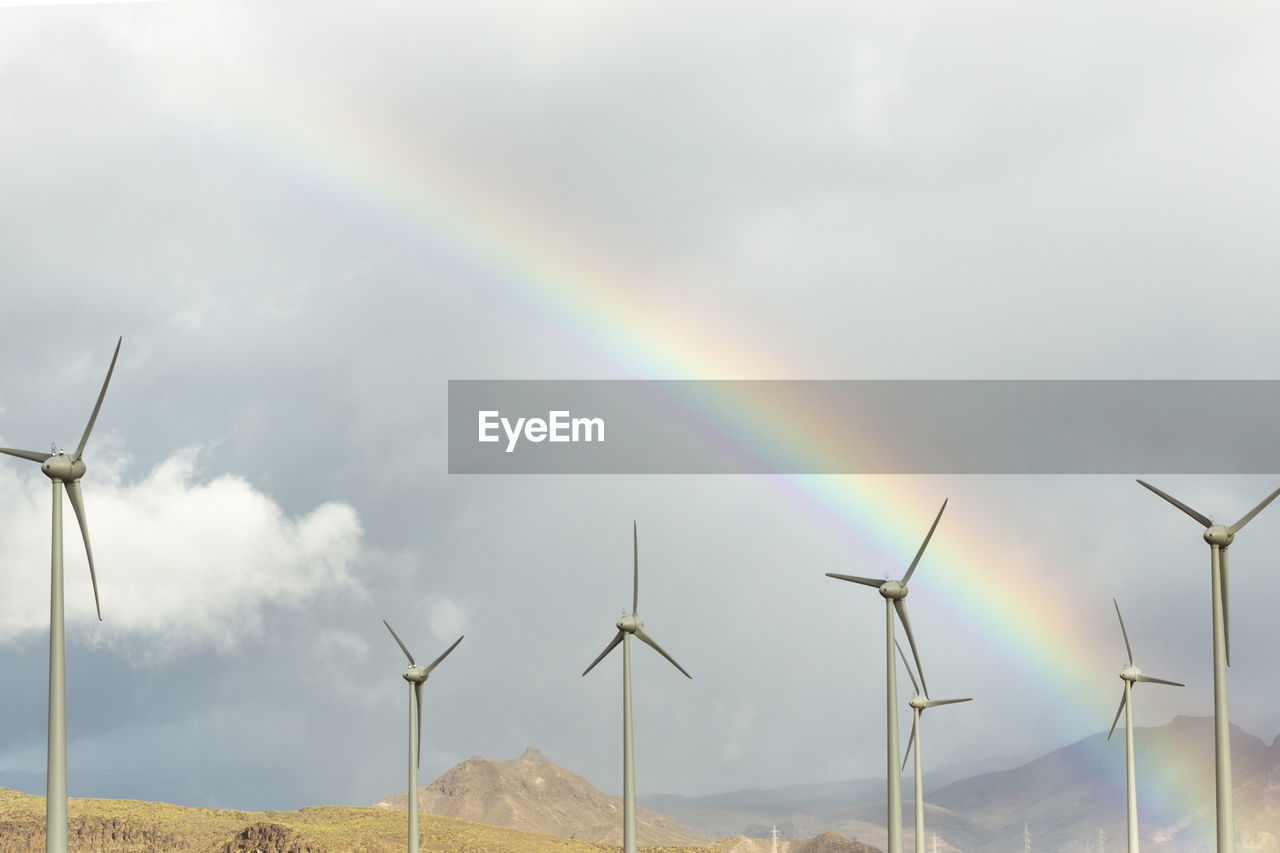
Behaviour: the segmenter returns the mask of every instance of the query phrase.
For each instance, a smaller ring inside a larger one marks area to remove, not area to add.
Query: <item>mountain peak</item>
[[[426,813],[521,830],[603,843],[621,843],[621,800],[598,790],[586,780],[551,761],[534,747],[528,747],[519,757],[499,762],[478,756],[456,765],[428,786],[418,788],[419,809]],[[637,811],[639,837],[643,844],[677,846],[703,843],[707,840],[680,822],[644,808]],[[385,797],[378,805],[399,809],[407,808],[407,795],[402,793]]]

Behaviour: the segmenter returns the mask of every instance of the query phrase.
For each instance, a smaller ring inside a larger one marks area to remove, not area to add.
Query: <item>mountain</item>
[[[810,815],[821,815],[844,807],[851,803],[874,801],[884,795],[885,783],[882,778],[855,780],[832,783],[788,786],[772,789],[748,789],[693,798],[664,794],[648,795],[638,798],[647,806],[688,824],[709,837],[743,836],[757,838],[766,838],[774,824],[778,826],[781,839],[800,838],[795,821]]]
[[[500,762],[476,756],[452,768],[430,785],[418,789],[420,812],[605,844],[621,844],[622,799],[602,793],[583,778],[555,764],[531,746],[518,758]],[[644,808],[637,809],[638,841],[643,845],[705,845],[709,840],[678,821]],[[407,809],[407,794],[385,796],[377,805],[384,808]]]
[[[790,839],[834,829],[864,840],[871,840],[883,846],[887,841],[883,827],[883,810],[878,818],[872,809],[863,821],[861,813],[842,818],[837,815],[853,805],[882,802],[886,785],[884,776],[870,778],[824,783],[793,785],[769,789],[746,789],[697,797],[666,794],[642,795],[638,800],[645,806],[672,817],[713,838],[739,835],[757,838],[767,837],[773,825],[778,825],[781,839]],[[1025,760],[1003,756],[931,769],[927,778],[927,794],[953,781],[982,773],[1010,768],[1023,764]],[[913,783],[910,775],[903,778],[903,792],[909,799]],[[832,815],[830,821],[821,817]]]
[[[935,832],[939,853],[983,853],[1021,849],[1025,822],[1036,853],[1096,848],[1100,829],[1114,847],[1125,842],[1125,766],[1123,730],[1108,742],[1103,732],[1019,765],[928,787],[925,822],[930,850]],[[694,798],[665,795],[645,797],[644,802],[711,836],[742,835],[763,838],[775,822],[783,838],[813,837],[830,830],[884,849],[886,843],[883,777],[848,782],[745,791]],[[1142,847],[1153,853],[1193,853],[1215,846],[1214,744],[1212,718],[1178,717],[1162,727],[1134,728]],[[1236,817],[1241,849],[1280,853],[1280,738],[1270,745],[1235,725],[1231,734]],[[914,850],[911,783],[904,778],[904,843]]]
[[[1099,733],[1013,768],[980,774],[943,785],[927,795],[927,848],[942,853],[1000,853],[1021,848],[1025,824],[1035,853],[1077,853],[1097,848],[1101,834],[1116,850],[1124,844],[1124,741]],[[430,786],[419,789],[424,851],[604,853],[620,836],[620,803],[532,749],[505,763],[476,757],[455,767]],[[404,850],[404,794],[385,798],[379,807],[315,807],[287,813],[197,809],[155,803],[72,799],[70,836],[77,850],[125,853],[164,850],[289,853]],[[642,808],[640,815],[641,842],[667,852],[769,853],[770,843],[762,839],[775,821],[783,836],[782,853],[875,853],[865,845],[885,848],[883,781],[844,782],[833,791],[851,798],[835,802],[829,785],[793,786],[773,791],[742,791],[702,798],[667,798],[704,807],[720,820],[731,814],[752,832],[737,829],[711,845],[681,823]],[[1135,729],[1141,842],[1146,853],[1194,853],[1214,847],[1213,721],[1209,718],[1178,717],[1164,726]],[[1280,853],[1280,736],[1271,745],[1233,725],[1231,734],[1237,828],[1241,852]],[[44,799],[0,788],[0,853],[34,853],[44,848]],[[903,802],[904,844],[914,850],[912,801]],[[513,824],[542,834],[507,828]]]
[[[1037,851],[1075,849],[1098,837],[1099,829],[1119,844],[1125,836],[1125,763],[1122,730],[1109,743],[1101,732],[1012,770],[976,776],[943,787],[931,795],[928,803],[968,816],[971,824],[968,840],[973,849],[1009,847],[1021,842],[1023,822],[1027,823]],[[1144,849],[1156,851],[1187,851],[1216,846],[1213,719],[1180,716],[1164,726],[1149,728],[1135,727],[1135,754],[1141,843]],[[1243,849],[1280,852],[1280,738],[1272,746],[1234,725],[1230,728],[1236,821]]]
[[[789,842],[785,849],[785,853],[880,853],[877,849],[865,844],[851,840],[836,832],[827,832],[815,837]]]
[[[780,853],[882,853],[876,848],[851,840],[836,832],[828,832],[812,838],[790,841],[780,841],[778,849]],[[718,853],[771,853],[771,840],[736,836],[719,840],[712,845],[712,849]]]

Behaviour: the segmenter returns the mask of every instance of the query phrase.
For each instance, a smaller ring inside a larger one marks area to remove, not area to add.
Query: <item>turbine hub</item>
[[[924,696],[918,695],[909,700],[908,704],[911,708],[923,711],[927,707],[925,703],[928,701]]]
[[[879,593],[888,600],[902,600],[907,596],[908,588],[899,581],[891,580],[885,582],[879,589]]]
[[[623,616],[623,617],[617,621],[616,626],[620,631],[633,634],[638,630],[643,629],[643,622],[636,614]]]
[[[1216,524],[1204,530],[1203,539],[1212,546],[1227,547],[1233,542],[1234,535],[1226,526]]]
[[[1131,665],[1120,672],[1120,678],[1126,681],[1133,682],[1141,673],[1140,669]]]
[[[416,665],[412,665],[401,675],[405,680],[411,683],[421,683],[427,681],[427,674],[424,669]]]
[[[74,460],[66,454],[60,452],[46,459],[41,465],[42,472],[51,479],[68,483],[80,479],[86,471],[85,463],[81,460]]]

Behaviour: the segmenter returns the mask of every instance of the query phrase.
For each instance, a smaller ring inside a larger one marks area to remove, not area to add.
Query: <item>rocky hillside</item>
[[[1123,728],[1108,743],[1104,731],[1027,762],[939,785],[926,795],[927,849],[932,850],[936,832],[938,853],[992,853],[1022,849],[1024,823],[1029,828],[1036,853],[1074,853],[1096,846],[1100,829],[1113,847],[1125,839],[1125,768]],[[745,791],[691,799],[669,796],[648,798],[649,804],[662,803],[662,809],[707,835],[764,837],[774,823],[784,838],[810,837],[832,830],[871,845],[886,846],[883,777],[824,786],[795,786],[766,791]],[[1179,717],[1164,726],[1135,728],[1141,848],[1152,853],[1193,853],[1215,845],[1213,719],[1204,717]],[[1239,849],[1280,853],[1280,739],[1270,744],[1233,725],[1232,754]],[[914,849],[911,783],[904,778],[904,840],[906,849]]]
[[[312,807],[293,812],[247,812],[235,810],[193,808],[150,802],[72,798],[69,803],[70,849],[79,853],[256,853],[402,853],[406,848],[406,815],[402,812],[372,807]],[[420,846],[423,853],[611,853],[611,849],[602,845],[472,823],[431,815],[421,815]],[[44,853],[44,798],[0,788],[0,853]],[[706,847],[667,846],[646,848],[643,853],[714,853]]]
[[[428,786],[419,788],[419,807],[421,812],[474,822],[606,844],[621,844],[621,799],[601,792],[581,777],[552,762],[535,749],[529,748],[518,758],[500,762],[477,756],[454,767]],[[641,845],[704,845],[710,840],[679,822],[647,809],[638,809],[638,839]],[[408,797],[402,793],[382,798],[378,807],[406,810]]]
[[[1125,838],[1125,765],[1123,729],[1108,742],[1101,732],[1014,769],[961,780],[932,793],[929,803],[967,817],[970,827],[962,849],[976,850],[1019,847],[1026,821],[1036,850],[1077,850],[1096,838],[1100,829],[1112,840]],[[1141,845],[1145,851],[1195,851],[1215,843],[1213,719],[1180,716],[1164,726],[1134,729]],[[1280,747],[1266,742],[1233,725],[1231,731],[1236,821],[1242,849],[1280,853]]]

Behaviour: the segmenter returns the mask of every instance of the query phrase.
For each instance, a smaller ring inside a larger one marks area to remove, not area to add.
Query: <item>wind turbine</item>
[[[633,607],[631,615],[621,617],[616,624],[618,632],[596,659],[583,671],[584,677],[621,642],[623,649],[623,738],[624,742],[623,771],[623,853],[637,853],[637,841],[634,766],[634,751],[632,727],[632,709],[630,663],[630,639],[632,635],[654,649],[688,678],[692,678],[643,628],[644,623],[638,616],[638,542],[635,523],[633,520]]]
[[[898,747],[898,728],[896,700],[894,611],[901,618],[926,695],[927,687],[919,659],[904,600],[908,593],[907,585],[948,503],[945,499],[921,546],[901,580],[882,580],[832,573],[825,573],[830,577],[877,588],[886,603],[886,679],[888,798],[888,853],[902,853],[901,778],[897,755]]]
[[[462,641],[462,635],[443,653],[425,668],[417,666],[412,655],[385,619],[384,624],[408,659],[409,666],[402,676],[410,685],[409,742],[408,834],[409,851],[416,851],[420,849],[418,818],[417,774],[420,761],[421,707],[423,684],[431,673]]]
[[[87,425],[73,455],[68,455],[59,449],[49,453],[1,448],[0,452],[39,463],[42,472],[53,481],[50,623],[50,662],[49,673],[46,819],[46,853],[65,853],[68,844],[66,710],[62,517],[62,493],[64,484],[78,522],[86,550],[98,617],[102,619],[94,565],[80,481],[87,469],[81,457],[100,410],[123,337],[118,340],[107,374]]]
[[[1280,494],[1280,488],[1274,491],[1231,527],[1214,523],[1210,518],[1151,485],[1139,479],[1138,483],[1167,501],[1200,523],[1205,529],[1203,537],[1211,548],[1211,583],[1214,689],[1216,808],[1217,820],[1217,853],[1234,853],[1235,843],[1232,780],[1229,735],[1229,724],[1226,700],[1225,669],[1229,664],[1229,604],[1227,550],[1240,530]]]
[[[954,699],[930,700],[926,694],[922,695],[920,687],[916,682],[910,666],[900,646],[895,639],[895,645],[917,694],[908,703],[914,712],[912,729],[902,767],[904,769],[914,743],[915,746],[914,781],[914,811],[915,827],[914,844],[916,853],[922,853],[924,836],[923,817],[924,812],[923,805],[922,762],[919,740],[920,723],[924,710],[936,706],[972,701],[971,697]]]
[[[1133,683],[1138,682],[1156,683],[1182,687],[1184,684],[1143,674],[1134,663],[1131,648],[1117,602],[1113,599],[1126,647],[1129,665],[1121,671],[1120,676],[1124,683],[1122,699],[1108,736],[1109,740],[1118,722],[1121,712],[1125,712],[1126,726],[1127,795],[1128,853],[1138,853],[1139,847],[1136,801],[1136,790],[1131,691]]]

